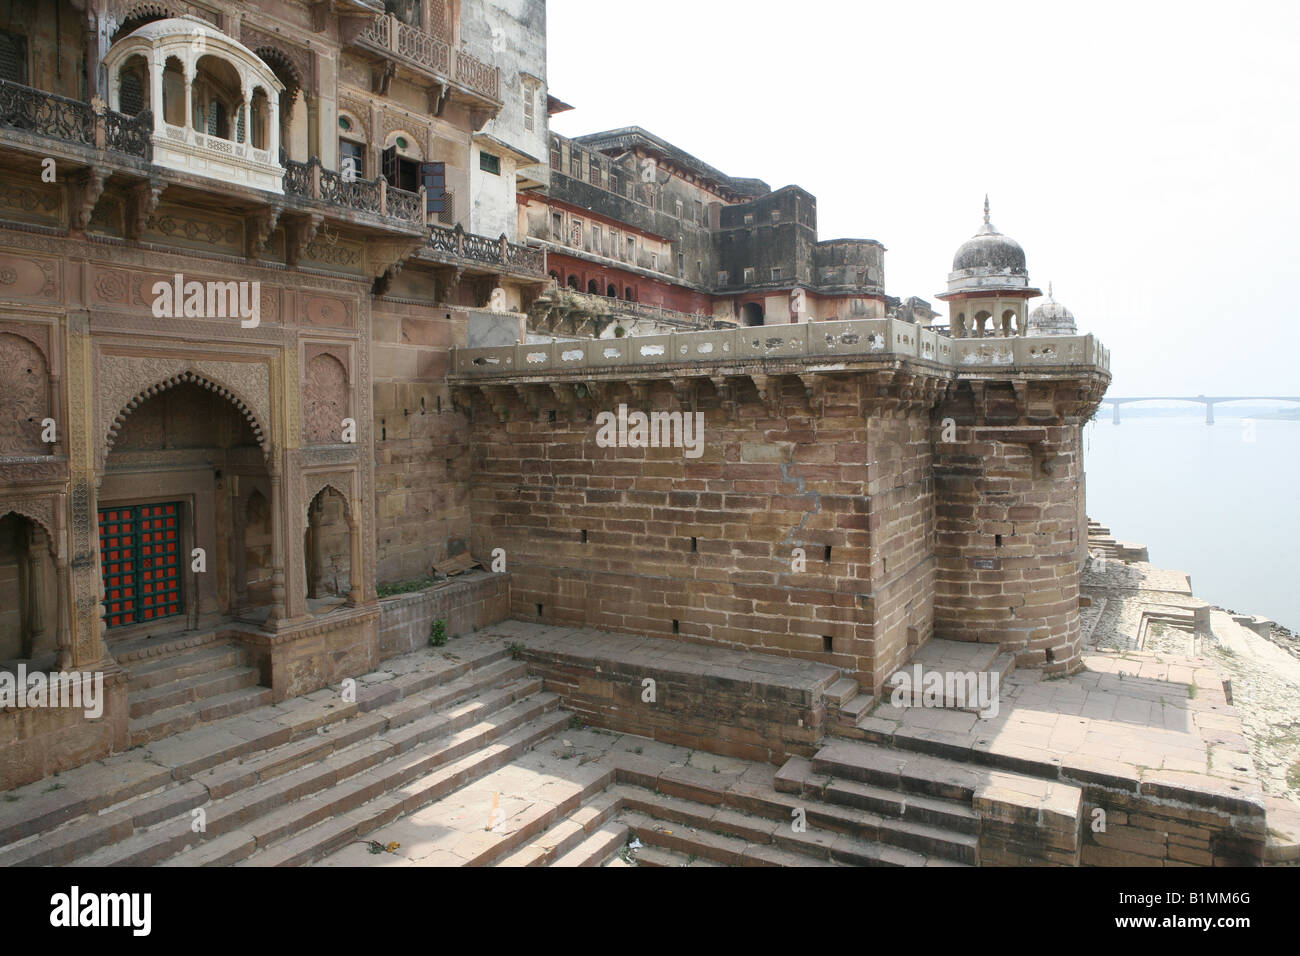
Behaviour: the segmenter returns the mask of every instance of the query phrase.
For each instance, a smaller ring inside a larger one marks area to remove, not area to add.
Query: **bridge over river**
[[[1121,424],[1120,407],[1124,404],[1161,401],[1174,402],[1200,403],[1206,405],[1206,425],[1215,424],[1214,413],[1214,405],[1223,403],[1253,401],[1273,401],[1300,404],[1300,397],[1290,396],[1211,396],[1200,395],[1194,396],[1113,397],[1106,396],[1100,404],[1111,404],[1113,408],[1113,424]]]

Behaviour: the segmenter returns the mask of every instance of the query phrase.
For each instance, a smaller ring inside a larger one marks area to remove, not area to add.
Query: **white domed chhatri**
[[[131,90],[131,99],[153,115],[153,164],[272,193],[282,193],[284,170],[280,163],[280,95],[285,88],[270,67],[248,48],[203,20],[185,16],[149,22],[114,44],[103,59],[109,79],[109,107],[123,112],[124,90]]]
[[[1028,334],[1032,336],[1057,335],[1077,335],[1075,318],[1071,311],[1063,305],[1055,301],[1051,284],[1049,282],[1048,301],[1034,309],[1030,314],[1028,321]]]
[[[1030,286],[1024,249],[1013,239],[1000,233],[991,223],[988,198],[986,194],[983,225],[975,235],[960,246],[955,254],[946,292],[939,294],[938,298],[949,303],[951,332],[954,337],[1012,336],[1026,334],[1026,300],[1041,295],[1040,291]]]

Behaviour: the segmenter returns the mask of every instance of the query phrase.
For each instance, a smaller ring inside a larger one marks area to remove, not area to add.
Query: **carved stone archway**
[[[121,430],[130,414],[144,402],[157,395],[179,385],[188,383],[197,385],[231,402],[250,425],[264,455],[269,458],[271,448],[270,433],[248,401],[236,391],[216,381],[207,375],[199,373],[190,368],[162,379],[134,394],[130,399],[120,406],[105,436],[102,452],[105,458],[114,445]]]

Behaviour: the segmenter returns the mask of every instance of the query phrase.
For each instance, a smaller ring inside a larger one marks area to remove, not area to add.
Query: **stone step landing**
[[[212,721],[234,716],[271,703],[272,690],[259,686],[259,670],[245,665],[244,651],[232,643],[198,638],[193,644],[172,649],[158,656],[134,656],[127,652],[131,677],[128,685],[129,727],[131,746],[141,746]]]
[[[830,740],[811,761],[793,757],[778,772],[774,783],[780,791],[812,798],[829,807],[852,808],[874,827],[876,838],[913,851],[955,862],[976,865],[1079,864],[1083,791],[1065,783],[852,740]]]

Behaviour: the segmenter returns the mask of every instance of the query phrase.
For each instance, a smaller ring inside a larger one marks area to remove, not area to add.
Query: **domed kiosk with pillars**
[[[203,20],[175,17],[148,23],[116,43],[103,60],[110,79],[109,106],[121,112],[151,111],[153,126],[153,160],[156,165],[282,194],[284,170],[280,163],[280,94],[285,88],[268,65],[249,49]]]
[[[1024,250],[1015,240],[1000,233],[990,222],[989,202],[986,195],[983,225],[977,233],[957,250],[948,279],[948,290],[936,296],[949,304],[951,335],[956,338],[1025,335],[1027,331],[1027,300],[1040,296],[1042,291],[1030,286]]]

